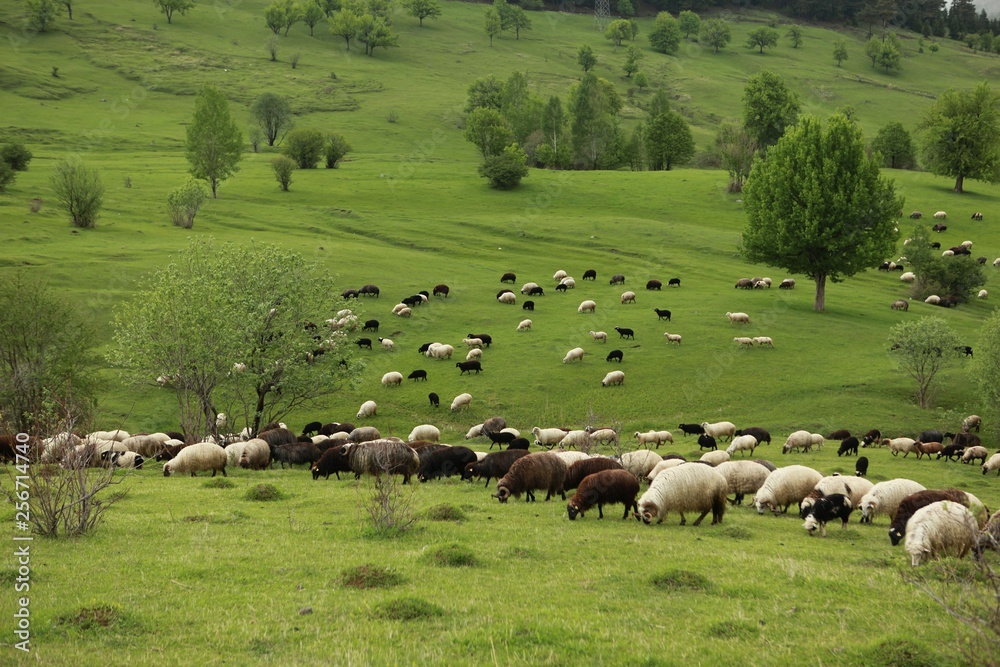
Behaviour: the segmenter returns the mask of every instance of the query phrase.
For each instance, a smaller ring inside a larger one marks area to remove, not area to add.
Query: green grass
[[[767,427],[778,442],[758,456],[850,475],[854,460],[837,458],[831,444],[818,453],[782,456],[777,450],[788,431],[879,428],[891,435],[954,427],[965,414],[986,412],[962,365],[941,375],[934,410],[916,408],[910,383],[884,351],[890,326],[928,314],[942,316],[973,347],[990,301],[945,310],[914,302],[907,314],[887,307],[905,292],[896,274],[871,272],[827,288],[827,313],[813,314],[810,284],[801,278],[794,292],[733,290],[736,278],[783,273],[742,263],[735,253],[744,219],[739,198],[725,194],[725,174],[692,168],[663,173],[532,171],[515,192],[492,192],[475,173],[478,158],[460,130],[466,86],[476,77],[524,70],[539,95],[562,94],[579,78],[575,49],[589,41],[601,58],[597,69],[626,95],[623,126],[630,131],[652,91],[629,94],[618,69],[625,56],[594,32],[589,14],[533,13],[534,31],[489,45],[481,29],[483,5],[446,2],[442,18],[419,28],[411,17],[395,16],[401,47],[366,59],[318,27],[313,39],[300,24],[281,40],[280,63],[267,62],[261,0],[200,6],[168,27],[151,2],[89,1],[51,33],[20,41],[16,2],[0,5],[0,37],[12,56],[0,60],[0,140],[24,140],[36,158],[0,202],[0,272],[27,266],[84,309],[107,342],[115,306],[194,237],[281,243],[335,276],[343,288],[379,283],[383,297],[351,304],[363,319],[378,318],[397,352],[363,351],[365,373],[325,403],[287,416],[293,429],[313,419],[352,421],[362,400],[377,400],[379,416],[363,422],[403,437],[418,423],[434,423],[446,441],[487,449],[485,440],[464,441],[469,426],[498,414],[524,433],[536,426],[619,425],[627,449],[634,431],[718,418]],[[36,656],[3,658],[12,664],[95,665],[114,659],[144,666],[203,662],[329,664],[333,630],[338,664],[434,664],[645,665],[950,664],[962,639],[961,627],[902,576],[910,570],[905,552],[888,546],[885,521],[810,539],[795,516],[760,517],[748,506],[731,509],[720,526],[643,525],[610,517],[569,523],[562,502],[497,504],[481,486],[452,479],[412,485],[414,528],[392,539],[372,539],[363,506],[367,481],[313,482],[306,470],[232,471],[226,481],[165,478],[152,469],[137,471],[95,535],[68,542],[32,542],[32,619]],[[891,119],[911,128],[938,91],[995,77],[999,60],[944,40],[939,53],[916,54],[916,39],[904,34],[903,71],[890,77],[867,67],[861,33],[804,26],[804,46],[754,54],[740,45],[766,14],[734,13],[732,47],[717,55],[688,42],[674,58],[647,49],[648,18],[640,19],[644,71],[691,123],[700,149],[707,147],[720,120],[738,116],[745,77],[765,66],[785,76],[811,114],[853,105],[868,137]],[[356,149],[339,170],[297,171],[290,192],[281,193],[268,165],[274,149],[246,155],[240,172],[201,210],[190,232],[169,225],[164,198],[187,178],[182,139],[201,82],[219,84],[244,128],[247,102],[266,88],[291,96],[299,126],[341,131]],[[974,181],[964,197],[950,193],[951,181],[920,172],[888,172],[906,199],[905,210],[949,211],[945,246],[971,239],[975,255],[1000,256],[997,189]],[[75,234],[54,205],[48,180],[56,161],[74,151],[101,170],[107,192],[98,228]],[[109,369],[99,403],[100,421],[138,431],[174,429],[177,407],[169,389],[121,386]],[[872,450],[871,481],[906,475],[930,487],[960,487],[999,507],[998,482],[971,466],[899,458]],[[467,332],[491,332],[496,342],[484,353],[481,376],[459,376],[453,362],[432,362],[414,350],[435,339],[458,347]],[[530,332],[514,332],[525,311],[495,303],[499,277],[508,270],[543,285]],[[443,281],[453,290],[400,320],[388,313],[396,300]],[[602,389],[608,349],[624,349],[625,386]],[[382,373],[426,368],[429,382],[383,389]],[[465,390],[475,397],[467,413],[428,407],[430,390],[445,402]],[[736,334],[772,336],[775,350],[736,350]],[[607,277],[622,272],[638,303],[624,307]],[[578,278],[569,294],[551,293],[558,268]],[[645,280],[681,277],[681,289],[645,292]],[[12,589],[17,565],[10,553],[0,561],[0,581]],[[837,38],[847,38],[851,57],[838,69],[830,54]],[[731,327],[722,314],[738,309],[752,314],[749,328]],[[671,451],[697,456],[695,440],[676,434]],[[267,486],[281,491],[280,503],[244,500]],[[564,352],[579,345],[589,353],[580,364],[560,364]],[[615,325],[636,329],[635,342],[614,339]],[[585,297],[599,302],[592,317],[575,313]],[[14,595],[2,595],[0,615],[12,619]],[[612,333],[607,346],[590,342],[591,329]],[[663,331],[683,334],[683,346],[665,346]],[[672,309],[673,322],[657,322],[652,307]],[[936,564],[920,568],[932,582],[943,581]],[[303,54],[296,71],[285,60],[296,50]],[[599,272],[594,284],[580,280],[589,267]]]

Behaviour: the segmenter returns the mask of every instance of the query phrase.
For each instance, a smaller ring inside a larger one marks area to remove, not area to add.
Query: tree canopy
[[[250,107],[250,114],[252,122],[261,129],[267,141],[269,146],[274,146],[281,136],[292,127],[292,112],[290,104],[286,98],[273,92],[265,92],[257,96]]]
[[[718,18],[708,20],[702,24],[700,38],[702,42],[713,48],[716,54],[731,41],[731,33],[728,22],[724,19]]]
[[[872,150],[881,154],[884,166],[895,169],[905,169],[912,168],[915,163],[915,153],[911,136],[901,123],[892,121],[880,128],[871,144]]]
[[[208,181],[211,189],[213,198],[217,197],[217,188],[219,183],[227,179],[239,170],[239,163],[242,158],[242,134],[230,114],[226,98],[214,86],[206,85],[196,98],[194,116],[186,132],[186,155],[190,165],[190,172],[194,177]]]
[[[968,178],[985,181],[992,184],[1000,182],[1000,99],[987,83],[983,82],[970,91],[947,90],[940,96],[926,113],[918,127],[922,134],[924,165],[934,174],[955,178],[954,192],[964,192],[964,180]]]
[[[902,206],[892,182],[880,175],[877,160],[867,157],[862,131],[844,116],[837,113],[829,119],[825,129],[818,117],[807,116],[754,164],[743,191],[744,205],[748,221],[742,237],[741,252],[746,261],[784,268],[794,274],[806,275],[816,282],[815,311],[825,311],[825,288],[827,279],[838,282],[868,268],[876,267],[887,256],[894,252],[898,235],[894,220]]]
[[[961,341],[944,319],[934,316],[927,316],[915,321],[903,322],[891,328],[888,340],[888,350],[890,355],[901,369],[913,378],[917,384],[915,395],[920,408],[929,408],[933,398],[932,387],[933,381],[938,372],[950,366],[958,363],[960,358],[956,350]]]
[[[761,148],[765,148],[777,142],[789,127],[795,124],[798,117],[800,106],[797,95],[789,89],[781,77],[767,70],[762,70],[748,78],[743,94],[743,116],[746,129]]]
[[[649,37],[650,46],[655,50],[670,55],[677,54],[681,40],[681,29],[678,21],[668,12],[659,12],[655,18]]]

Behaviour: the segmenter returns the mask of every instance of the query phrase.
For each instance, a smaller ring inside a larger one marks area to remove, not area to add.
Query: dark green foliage
[[[588,72],[596,66],[597,62],[597,57],[592,48],[589,44],[584,44],[579,49],[577,56],[577,62],[583,69],[585,73]]]
[[[910,133],[898,122],[890,122],[881,128],[872,141],[871,148],[882,156],[884,166],[896,169],[907,169],[915,167],[915,151]]]
[[[9,143],[4,145],[0,150],[0,161],[6,163],[9,167],[15,171],[27,171],[30,162],[33,156],[30,150],[20,143]]]
[[[492,74],[475,80],[469,85],[467,102],[464,110],[468,113],[480,108],[486,108],[499,110],[502,104],[504,89],[504,83]]]
[[[273,92],[264,92],[257,97],[251,105],[250,110],[251,121],[263,132],[269,146],[274,146],[281,136],[290,129],[293,121],[291,107],[287,99]]]
[[[468,116],[464,133],[465,139],[477,147],[484,158],[499,155],[513,138],[513,134],[508,123],[499,110],[485,107],[481,107],[473,110]]]
[[[777,142],[789,127],[793,126],[797,120],[800,106],[797,95],[789,89],[781,77],[767,70],[763,70],[748,78],[743,95],[743,111],[744,125],[747,131],[760,147],[765,148]]]
[[[326,145],[326,138],[320,130],[303,128],[291,131],[287,136],[281,154],[293,159],[300,169],[314,169],[324,156]]]
[[[701,27],[701,33],[700,38],[701,42],[713,48],[716,53],[731,41],[731,33],[728,22],[725,19],[719,18],[707,20]]]
[[[153,0],[153,2],[168,19],[168,24],[172,24],[172,17],[175,13],[183,15],[195,6],[194,0]]]
[[[497,189],[506,190],[516,187],[528,173],[527,156],[523,150],[514,143],[504,148],[500,154],[487,156],[483,164],[477,170],[482,177],[489,179],[490,186]]]
[[[680,29],[685,39],[692,35],[698,36],[701,26],[701,20],[697,13],[689,10],[683,10],[678,16],[678,23]]]
[[[326,168],[338,168],[341,161],[352,148],[345,138],[341,135],[337,133],[331,133],[327,138],[325,146],[325,164]]]
[[[597,77],[593,72],[584,75],[580,82],[573,87],[570,93],[571,133],[576,162],[589,169],[612,168],[618,165],[619,158],[616,154],[620,139],[618,128],[618,114],[623,104],[614,86],[606,80]]]
[[[292,175],[297,166],[296,161],[287,156],[282,155],[274,157],[271,161],[271,165],[276,179],[283,191],[288,191],[289,187],[292,182]]]
[[[4,193],[9,185],[15,181],[16,177],[16,173],[6,162],[0,161],[0,194]]]
[[[68,214],[72,225],[82,228],[93,228],[103,203],[104,190],[99,173],[96,168],[88,168],[79,159],[71,159],[60,162],[50,180],[55,195],[60,205]]]
[[[681,38],[681,29],[677,20],[668,12],[660,12],[656,17],[652,28],[649,35],[650,46],[655,50],[670,55],[676,54],[680,44]]]
[[[441,14],[441,6],[437,0],[404,0],[402,5],[411,16],[418,18],[420,27],[425,18],[438,18]]]
[[[689,126],[682,116],[670,109],[650,119],[645,128],[643,137],[647,158],[647,163],[650,170],[669,170],[673,167],[683,165],[690,161],[695,151],[694,141]]]
[[[801,27],[793,24],[786,35],[790,39],[793,48],[797,48],[803,44],[803,35]]]
[[[26,16],[26,23],[32,30],[44,33],[54,26],[56,17],[60,15],[62,10],[62,4],[56,0],[25,0],[24,4]]]
[[[626,55],[626,59],[623,65],[623,70],[626,74],[626,78],[630,78],[635,73],[639,71],[639,62],[643,55],[641,51],[633,45],[630,45],[627,50]]]
[[[777,45],[778,33],[774,28],[763,26],[750,32],[747,38],[746,44],[747,48],[759,48],[759,53],[763,53],[765,47],[773,47]]]
[[[911,295],[922,300],[933,293],[942,296],[957,296],[966,301],[973,299],[978,291],[987,283],[987,272],[984,266],[978,263],[970,255],[959,255],[951,257],[942,257],[938,251],[930,247],[931,242],[930,233],[925,225],[917,225],[907,246],[907,259],[911,270],[918,276],[911,287]]]
[[[218,184],[237,172],[242,158],[243,141],[242,134],[230,114],[227,100],[215,86],[205,85],[196,99],[193,119],[186,131],[186,154],[190,167],[190,172],[194,177],[208,181],[214,198],[216,197]]]

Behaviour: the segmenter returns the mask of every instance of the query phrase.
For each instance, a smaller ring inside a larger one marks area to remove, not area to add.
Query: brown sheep
[[[462,474],[462,480],[469,480],[473,477],[486,478],[485,486],[489,486],[490,479],[495,478],[499,479],[506,475],[515,461],[529,454],[526,449],[508,449],[489,454],[481,460],[467,464]]]
[[[914,443],[913,448],[919,460],[923,455],[927,455],[929,461],[932,454],[940,454],[943,449],[942,443],[938,442],[922,442],[918,441]]]
[[[565,494],[562,488],[568,468],[561,458],[549,452],[536,452],[520,458],[513,463],[509,471],[497,484],[497,493],[491,494],[504,504],[511,496],[519,497],[523,492],[526,496],[526,503],[535,501],[534,490],[547,489],[546,502],[557,492],[565,501]]]
[[[968,494],[957,489],[945,489],[941,490],[925,490],[908,495],[901,501],[888,531],[892,546],[898,545],[905,535],[907,522],[917,510],[932,503],[945,500],[959,503],[969,508],[970,502]]]
[[[595,457],[577,461],[569,466],[563,488],[564,491],[575,489],[579,486],[583,479],[590,475],[594,474],[603,470],[622,469],[622,465],[613,459],[602,457]]]
[[[607,504],[624,503],[625,509],[622,519],[628,519],[630,510],[638,512],[636,497],[639,491],[639,482],[633,475],[621,469],[606,469],[587,476],[580,482],[578,490],[568,503],[567,508],[569,519],[574,521],[578,513],[581,517],[596,504],[599,510],[599,518],[603,518],[603,506]]]

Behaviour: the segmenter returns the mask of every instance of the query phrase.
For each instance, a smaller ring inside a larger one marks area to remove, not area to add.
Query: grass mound
[[[224,489],[234,488],[237,485],[232,481],[223,477],[216,477],[208,480],[201,485],[205,488]]]
[[[277,501],[286,498],[286,495],[273,485],[269,484],[258,484],[248,489],[244,496],[246,500],[253,501],[264,502]]]
[[[429,555],[430,560],[433,564],[445,567],[475,567],[481,564],[476,555],[469,549],[461,545],[454,544],[440,547],[431,552]]]
[[[658,588],[669,591],[708,591],[712,590],[713,586],[712,582],[702,575],[694,572],[683,570],[672,570],[655,576],[651,579],[651,583]]]
[[[343,586],[359,589],[388,588],[402,584],[406,581],[401,575],[389,569],[370,564],[364,564],[351,568],[346,569],[341,573],[340,582]]]
[[[428,519],[436,521],[462,521],[466,520],[466,514],[459,508],[447,503],[437,505],[433,506],[426,510],[425,515]]]
[[[760,631],[759,627],[755,624],[749,621],[723,621],[714,624],[708,628],[708,632],[709,636],[721,639],[750,639],[759,635]]]
[[[111,628],[119,631],[136,625],[129,620],[127,614],[116,605],[108,603],[103,603],[94,605],[82,607],[71,614],[57,618],[57,624],[64,627],[84,632],[96,631],[105,628]]]
[[[934,667],[940,664],[933,653],[925,647],[907,639],[900,638],[886,640],[871,648],[865,655],[865,663],[873,667]]]
[[[430,618],[444,616],[444,611],[441,607],[420,598],[412,597],[403,597],[379,603],[372,611],[372,615],[377,618],[393,620],[414,620],[424,618]]]

